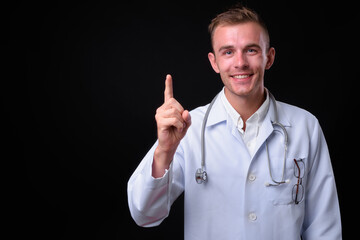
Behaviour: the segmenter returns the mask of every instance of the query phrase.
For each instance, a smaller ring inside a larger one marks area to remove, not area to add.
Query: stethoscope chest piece
[[[198,168],[195,174],[195,178],[197,183],[199,184],[203,183],[207,181],[207,175],[206,171],[202,170],[204,169]]]

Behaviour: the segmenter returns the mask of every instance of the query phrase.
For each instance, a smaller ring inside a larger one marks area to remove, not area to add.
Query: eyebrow
[[[251,44],[246,45],[245,49],[246,48],[251,48],[253,47],[261,49],[263,48],[259,47],[261,46],[255,43],[253,43]]]
[[[220,52],[224,50],[235,48],[233,45],[227,45],[220,47],[221,48],[217,51]]]

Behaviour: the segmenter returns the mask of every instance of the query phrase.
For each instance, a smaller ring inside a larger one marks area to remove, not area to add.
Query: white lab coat
[[[265,143],[267,139],[273,178],[277,181],[281,179],[284,155],[284,137],[277,127],[273,127],[271,120],[275,119],[273,102],[271,100],[269,110],[260,129],[254,156],[251,157],[239,133],[226,112],[219,97],[214,104],[209,116],[205,133],[206,145],[206,155],[205,166],[209,180],[203,184],[197,184],[195,180],[195,172],[201,165],[201,125],[208,105],[191,111],[192,124],[177,150],[170,168],[162,178],[155,179],[151,176],[153,156],[157,143],[149,151],[131,177],[128,183],[128,202],[132,217],[138,225],[148,227],[157,226],[168,216],[172,204],[181,193],[185,191],[184,199],[185,239],[190,240],[204,239],[209,240],[234,239],[266,239],[287,240],[304,239],[323,240],[341,239],[341,220],[335,182],[327,146],[325,139],[317,119],[307,111],[281,102],[277,102],[279,122],[285,126],[289,137],[285,176],[291,182],[277,186],[266,186],[266,182],[272,183],[270,176]],[[292,188],[298,182],[294,174],[294,159],[304,158],[306,172],[302,180],[305,191],[304,198],[297,206],[292,199]]]

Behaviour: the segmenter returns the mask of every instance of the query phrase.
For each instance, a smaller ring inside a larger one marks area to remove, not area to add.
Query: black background
[[[6,226],[13,238],[32,237],[39,239],[117,239],[146,237],[150,239],[183,239],[183,207],[182,198],[175,202],[168,218],[157,228],[141,228],[134,223],[128,210],[126,189],[128,179],[142,158],[156,139],[155,109],[162,104],[165,75],[170,72],[173,76],[175,96],[187,110],[207,104],[222,86],[219,76],[213,72],[207,58],[210,47],[207,25],[216,14],[233,5],[237,1],[195,1],[161,2],[118,1],[80,2],[52,1],[46,2],[22,1],[13,3],[2,4],[1,15],[2,78],[1,82],[2,114],[2,181]],[[356,216],[358,188],[359,160],[356,117],[359,105],[356,94],[359,36],[353,7],[346,2],[286,1],[244,1],[246,5],[255,9],[266,20],[271,36],[271,44],[277,50],[274,66],[265,75],[265,84],[277,99],[306,109],[318,117],[328,143],[334,169],[341,208],[344,238],[351,237],[350,221]]]

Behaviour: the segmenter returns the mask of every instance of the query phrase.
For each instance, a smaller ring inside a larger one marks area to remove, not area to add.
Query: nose
[[[245,69],[249,67],[248,61],[246,55],[241,52],[239,52],[235,55],[234,60],[234,67],[237,69]]]

